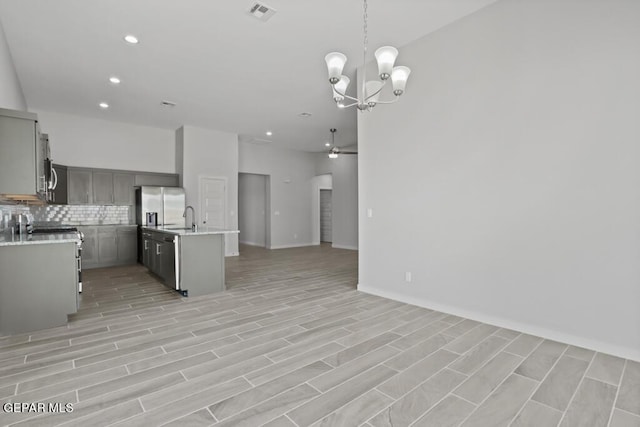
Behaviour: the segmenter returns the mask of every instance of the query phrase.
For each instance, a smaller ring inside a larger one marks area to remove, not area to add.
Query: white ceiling
[[[266,23],[248,15],[251,0],[0,0],[0,17],[29,108],[61,112],[170,129],[175,129],[183,124],[238,133],[243,140],[252,137],[272,140],[273,145],[310,151],[321,151],[330,137],[329,128],[337,127],[336,144],[342,147],[356,142],[356,110],[339,110],[332,101],[324,61],[325,54],[336,49],[348,55],[346,73],[354,82],[356,66],[362,64],[362,0],[264,0],[278,12]],[[399,47],[494,2],[489,0],[369,0],[369,51],[386,44]],[[125,34],[134,34],[141,40],[137,46],[122,41]],[[178,103],[174,108],[161,107],[161,99]],[[115,87],[107,79],[113,74],[123,82]],[[101,100],[112,106],[106,111],[97,106]],[[412,66],[403,58],[401,48],[398,64]],[[411,91],[411,80],[421,78],[413,73],[406,90]],[[301,112],[312,112],[311,118],[298,117]],[[266,130],[273,130],[273,137],[265,137]]]

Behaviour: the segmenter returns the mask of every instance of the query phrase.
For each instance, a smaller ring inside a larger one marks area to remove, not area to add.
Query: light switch
[[[281,215],[280,214],[280,211],[276,210],[275,212],[274,210],[274,215],[277,216]]]
[[[372,218],[373,216],[373,212],[372,208],[368,208],[367,211],[367,216],[368,218]]]
[[[405,280],[408,284],[409,283],[412,281],[412,273],[410,272],[405,272]]]

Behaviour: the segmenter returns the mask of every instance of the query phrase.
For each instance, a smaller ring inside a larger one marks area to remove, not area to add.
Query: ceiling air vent
[[[167,107],[175,107],[176,105],[176,103],[171,101],[166,100],[162,100],[161,103],[162,106]]]
[[[256,2],[251,6],[249,10],[249,14],[264,22],[268,21],[271,17],[275,14],[276,10],[269,6],[263,3]]]

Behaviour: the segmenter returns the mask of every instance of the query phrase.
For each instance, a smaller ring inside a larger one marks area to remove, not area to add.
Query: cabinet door
[[[11,194],[35,194],[37,186],[36,177],[37,173],[36,154],[37,124],[35,120],[4,116],[0,114],[0,193]]]
[[[113,173],[107,172],[93,172],[93,204],[104,205],[114,204],[114,190]]]
[[[150,267],[151,271],[161,277],[162,259],[162,242],[154,239],[150,242],[152,242],[152,252],[150,256]]]
[[[56,187],[52,192],[52,197],[51,204],[68,204],[68,172],[67,167],[53,164],[53,168],[57,177],[57,183]]]
[[[152,246],[152,242],[150,238],[147,236],[143,235],[142,242],[142,261],[144,266],[148,268],[150,268],[150,255]]]
[[[174,187],[178,186],[179,179],[177,174],[168,174],[146,173],[139,173],[135,175],[135,185],[138,186],[146,185],[149,186],[169,186]]]
[[[69,204],[89,204],[93,203],[93,176],[92,171],[79,169],[69,169],[68,174],[68,200]]]
[[[113,173],[113,184],[114,204],[119,205],[132,206],[134,203],[134,198],[135,194],[134,187],[135,176],[131,174]]]
[[[115,227],[101,227],[98,232],[98,241],[99,263],[102,265],[108,265],[116,263],[118,259],[117,240],[117,236]]]
[[[97,241],[98,243],[97,228],[95,227],[88,227],[78,227],[79,231],[81,231],[84,235],[84,240],[82,244],[82,264],[83,268],[90,268],[94,267],[98,265],[98,254]]]
[[[166,237],[163,244],[162,255],[162,272],[161,276],[165,284],[171,288],[175,288],[176,281],[175,274],[175,249],[174,244],[170,237]]]
[[[137,232],[136,228],[127,227],[117,228],[117,254],[118,262],[122,264],[135,264],[137,257]]]

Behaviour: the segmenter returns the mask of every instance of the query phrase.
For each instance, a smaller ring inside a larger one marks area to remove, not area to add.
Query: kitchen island
[[[77,250],[78,237],[76,233],[62,233],[53,235],[16,235],[0,234],[0,335],[14,334],[66,325],[68,314],[76,313],[78,305]]]
[[[198,296],[225,291],[225,235],[237,233],[240,231],[208,227],[202,227],[195,231],[190,228],[179,228],[175,226],[141,226],[142,242],[142,257],[143,263],[149,270],[160,278],[165,285],[181,293],[185,296]]]

